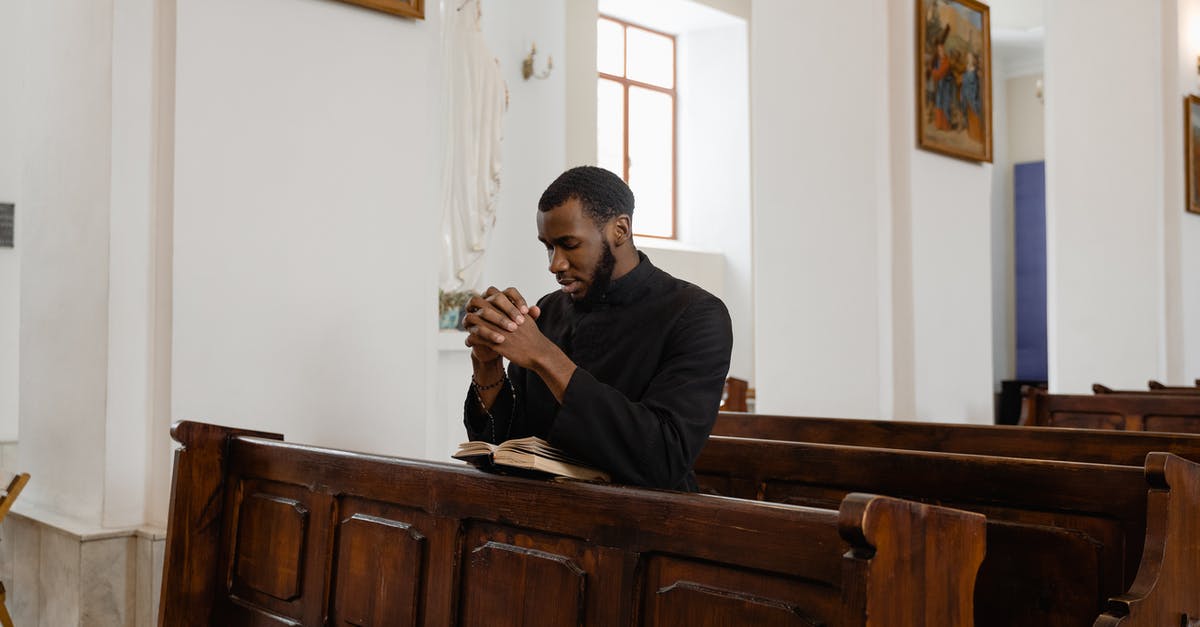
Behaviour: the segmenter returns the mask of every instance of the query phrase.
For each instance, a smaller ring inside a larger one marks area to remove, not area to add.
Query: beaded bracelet
[[[507,378],[506,372],[501,379],[491,384],[481,385],[477,382],[473,373],[472,378],[472,383],[475,387],[477,391],[484,391],[493,389],[503,385]]]

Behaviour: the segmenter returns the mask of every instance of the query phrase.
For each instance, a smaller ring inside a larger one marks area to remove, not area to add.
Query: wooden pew
[[[1147,454],[1154,451],[1169,452],[1200,463],[1200,435],[1171,433],[1107,431],[1071,428],[1002,426],[783,416],[721,412],[715,424],[714,435],[885,448],[1125,465],[1142,467]]]
[[[1170,386],[1162,383],[1156,380],[1150,380],[1148,383],[1148,389],[1153,390],[1178,390],[1191,391],[1200,390],[1200,379],[1196,379],[1193,386]]]
[[[1049,394],[1041,390],[1029,388],[1022,416],[1022,425],[1072,427],[1080,428],[1187,433],[1200,433],[1200,397],[1185,395],[1145,395],[1123,394],[1069,395]]]
[[[1155,381],[1151,381],[1148,389],[1144,390],[1119,390],[1097,383],[1092,386],[1093,394],[1116,394],[1151,395],[1185,395],[1200,396],[1200,387],[1169,387],[1158,383],[1159,387],[1154,387]]]
[[[972,625],[974,578],[984,553],[984,519],[981,515],[890,498],[850,493],[831,509],[765,504],[726,498],[577,483],[558,483],[489,475],[466,466],[421,462],[284,443],[281,436],[182,421],[171,432],[182,447],[176,452],[159,623],[162,627],[324,625],[518,626],[699,625],[877,626]]]
[[[1143,543],[1170,545],[1175,570],[1165,571],[1163,558],[1142,562],[1140,578],[1163,572],[1155,603],[1200,617],[1200,591],[1190,582],[1200,581],[1200,550],[1186,512],[1200,511],[1200,493],[1193,488],[1199,467],[1178,457],[1152,452],[1146,471],[1154,488],[1175,490],[1150,498],[1143,470],[1135,467],[736,438],[712,436],[695,466],[702,489],[725,495],[821,507],[834,503],[848,492],[864,490],[979,512],[988,517],[988,552],[976,583],[976,625],[1087,625],[1109,606],[1108,599],[1128,590],[1139,598],[1151,596],[1134,583]],[[1163,479],[1166,462],[1187,481]],[[1194,586],[1187,594],[1172,591],[1182,584]],[[1147,536],[1147,520],[1158,535]],[[1163,508],[1170,509],[1170,520],[1165,522]]]

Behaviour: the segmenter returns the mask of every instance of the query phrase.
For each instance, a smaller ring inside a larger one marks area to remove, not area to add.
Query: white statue
[[[480,290],[484,255],[495,220],[497,194],[499,189],[501,165],[502,118],[507,104],[507,92],[498,62],[487,48],[480,26],[480,0],[453,0],[446,5],[444,49],[448,120],[442,201],[442,229],[443,251],[439,274],[439,289],[445,293]]]

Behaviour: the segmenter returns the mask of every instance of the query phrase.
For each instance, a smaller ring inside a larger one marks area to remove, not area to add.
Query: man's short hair
[[[540,212],[550,211],[573,198],[579,200],[584,211],[600,227],[613,218],[622,214],[632,217],[634,206],[634,196],[628,185],[617,175],[605,169],[593,166],[579,166],[566,171],[547,187],[537,205]]]

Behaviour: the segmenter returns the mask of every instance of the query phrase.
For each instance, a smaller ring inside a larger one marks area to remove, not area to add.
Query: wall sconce
[[[523,60],[521,73],[525,81],[531,78],[544,79],[548,78],[553,67],[552,57],[548,56],[545,69],[539,73],[534,70],[535,59],[537,52],[536,43],[532,43],[530,51]]]

